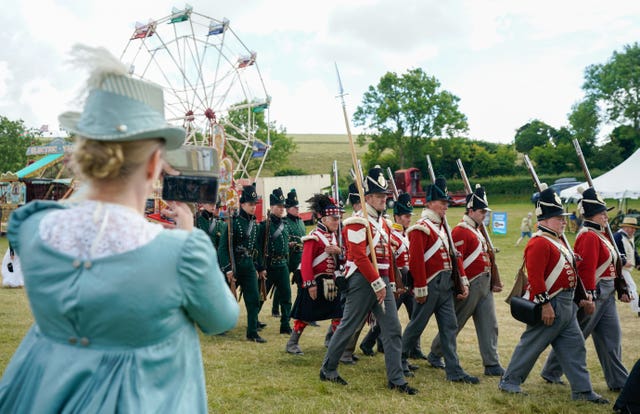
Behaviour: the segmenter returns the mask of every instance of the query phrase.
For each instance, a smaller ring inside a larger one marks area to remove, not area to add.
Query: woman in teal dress
[[[165,149],[177,149],[184,142],[185,130],[167,124],[164,118],[162,90],[159,86],[131,78],[123,65],[103,49],[76,47],[77,62],[93,66],[83,113],[66,113],[60,116],[61,124],[78,138],[72,161],[87,186],[84,198],[71,203],[33,202],[15,211],[10,220],[8,237],[17,254],[22,257],[26,291],[35,321],[9,363],[0,382],[0,413],[200,413],[208,411],[203,363],[196,324],[205,334],[216,334],[233,328],[237,322],[238,307],[223,279],[211,242],[205,233],[193,227],[191,212],[184,203],[173,203],[164,213],[176,221],[175,230],[147,222],[143,216],[145,201],[163,168],[162,156]]]

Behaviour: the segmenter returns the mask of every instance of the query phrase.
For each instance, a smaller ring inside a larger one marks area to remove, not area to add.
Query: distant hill
[[[296,151],[290,155],[287,167],[292,168],[299,169],[309,174],[318,174],[331,173],[333,160],[338,160],[338,167],[341,177],[346,176],[352,165],[350,148],[347,135],[333,134],[286,134],[292,137],[297,146]],[[361,147],[355,144],[357,153],[360,158],[366,153],[366,145]],[[354,141],[358,137],[354,135]]]

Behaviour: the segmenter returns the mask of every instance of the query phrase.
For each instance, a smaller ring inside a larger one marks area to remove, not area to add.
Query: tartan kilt
[[[333,279],[333,275],[326,275],[321,275],[316,277],[317,289],[318,294],[316,300],[311,299],[307,288],[302,288],[298,284],[298,293],[291,312],[291,317],[295,319],[307,322],[342,318],[342,310],[340,292],[338,291],[337,296],[331,301],[324,298],[324,279]]]

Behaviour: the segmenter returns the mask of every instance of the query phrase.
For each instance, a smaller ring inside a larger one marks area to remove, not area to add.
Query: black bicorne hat
[[[348,188],[349,193],[348,196],[348,200],[351,205],[357,204],[361,203],[361,202],[356,183],[351,183]]]
[[[407,193],[400,193],[397,200],[394,206],[394,215],[413,214],[413,207],[411,201],[411,195]]]
[[[273,190],[269,197],[270,202],[270,206],[279,205],[284,205],[285,203],[285,198],[282,189],[279,187]]]
[[[466,195],[466,208],[474,210],[483,210],[491,211],[491,209],[489,208],[484,187],[477,184],[473,192]]]
[[[241,195],[240,199],[240,203],[252,202],[256,202],[258,201],[258,197],[255,186],[254,185],[251,185],[247,186],[243,186],[242,194]]]
[[[365,192],[365,195],[377,193],[388,193],[388,184],[384,176],[384,173],[382,169],[379,165],[377,165],[370,169],[368,175],[366,176],[363,184]]]
[[[289,193],[288,192],[287,197],[285,201],[285,206],[286,208],[295,207],[299,205],[299,203],[297,198],[297,194],[295,189],[291,189]]]
[[[436,178],[435,184],[429,184],[426,188],[426,193],[425,197],[427,202],[440,200],[449,201],[450,199],[447,188],[446,183],[446,179],[442,176]]]
[[[563,208],[561,199],[558,195],[552,188],[548,188],[547,184],[543,183],[541,185],[541,190],[539,198],[536,204],[536,217],[538,221],[544,220],[556,216],[566,216],[570,213],[565,213]]]
[[[595,190],[592,186],[586,189],[586,190],[581,187],[577,190],[582,194],[582,198],[578,204],[578,208],[581,215],[585,217],[592,217],[600,213],[612,210],[615,207],[611,207],[607,209],[605,201],[602,198]]]

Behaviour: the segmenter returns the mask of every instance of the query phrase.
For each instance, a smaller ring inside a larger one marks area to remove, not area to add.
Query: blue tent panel
[[[26,177],[54,162],[63,156],[63,154],[49,154],[19,171],[16,173],[19,179],[25,178]]]

